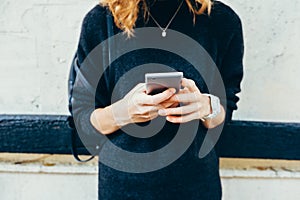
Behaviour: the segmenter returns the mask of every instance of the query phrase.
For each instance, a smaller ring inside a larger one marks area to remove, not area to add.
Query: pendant
[[[162,33],[162,37],[166,37],[167,34],[165,30],[163,30]]]

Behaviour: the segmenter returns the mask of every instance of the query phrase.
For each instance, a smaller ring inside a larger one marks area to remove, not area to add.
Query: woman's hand
[[[158,113],[162,116],[166,116],[166,120],[173,123],[183,123],[191,121],[197,119],[201,119],[204,125],[208,128],[212,128],[218,125],[223,121],[225,117],[225,113],[223,108],[221,105],[221,113],[213,119],[203,121],[202,118],[212,113],[210,102],[210,98],[207,96],[202,94],[198,88],[193,80],[184,78],[183,77],[182,82],[183,89],[181,89],[179,93],[174,95],[164,103],[183,103],[183,106],[172,108],[172,107],[160,109]]]
[[[145,83],[140,83],[133,88],[124,98],[117,102],[103,109],[96,109],[91,115],[91,122],[95,128],[104,134],[109,134],[115,131],[121,127],[131,123],[137,123],[150,121],[158,116],[158,109],[168,108],[177,102],[166,102],[169,98],[173,96],[176,90],[173,88],[168,89],[161,93],[154,95],[147,95],[146,90]]]
[[[173,88],[168,89],[161,93],[154,95],[150,95],[146,94],[146,88],[144,83],[140,83],[131,90],[122,100],[117,103],[112,105],[114,111],[115,119],[118,124],[122,126],[131,123],[137,123],[150,121],[158,116],[158,110],[164,108],[171,105],[171,103],[161,103],[167,100],[177,91]]]

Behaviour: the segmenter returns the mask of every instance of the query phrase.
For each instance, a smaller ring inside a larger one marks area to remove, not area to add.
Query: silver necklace
[[[170,20],[166,27],[164,28],[160,26],[160,25],[155,19],[150,12],[150,10],[148,10],[149,15],[160,29],[161,29],[162,33],[162,37],[166,37],[167,35],[167,30],[175,17],[179,11],[184,1],[185,0],[182,0],[181,4],[179,6],[173,16]]]

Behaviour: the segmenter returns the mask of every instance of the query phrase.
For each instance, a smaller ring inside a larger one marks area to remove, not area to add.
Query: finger
[[[146,91],[146,84],[144,83],[140,83],[138,84],[132,89],[128,92],[126,96],[132,96],[133,94],[142,92]]]
[[[163,106],[162,107],[166,108],[171,107],[175,107],[180,103],[172,101],[171,101],[168,99],[163,102],[159,104]],[[182,88],[184,89],[180,89],[177,94],[182,94],[189,93],[189,90],[186,88]]]
[[[182,86],[187,88],[192,92],[200,92],[194,81],[192,79],[182,78]]]
[[[169,108],[173,108],[178,107],[179,103],[178,102],[174,102],[173,104],[168,107]]]
[[[178,106],[180,104],[177,102],[172,102],[167,100],[160,104],[162,107],[163,108],[173,108]]]
[[[188,88],[186,87],[185,87],[182,89],[177,93],[182,94],[189,93],[190,92]]]
[[[138,118],[147,119],[151,120],[157,117],[158,117],[158,112],[148,112],[150,113],[146,113],[142,115],[137,115],[134,117]]]
[[[164,101],[168,99],[175,94],[176,90],[174,88],[170,88],[161,93],[154,95],[149,95],[146,94],[142,96],[141,95],[140,102],[142,102],[147,105],[155,105],[159,104]]]
[[[184,115],[192,113],[198,111],[198,107],[197,104],[189,104],[187,105],[174,108],[171,108],[161,109],[158,111],[159,115],[163,116],[176,115]]]
[[[169,107],[172,108],[178,107],[179,103],[177,102],[176,102]]]
[[[146,92],[146,84],[144,83],[140,83],[136,85],[134,89],[135,92]]]
[[[163,101],[165,102],[160,103],[159,106],[160,104],[162,108],[168,108],[172,106],[172,105],[176,103],[175,101],[175,103],[173,102]]]
[[[199,119],[199,115],[198,112],[195,112],[187,115],[179,116],[168,116],[167,115],[166,120],[173,123],[184,123],[197,119]]]
[[[158,105],[152,106],[144,105],[140,106],[142,105],[137,106],[133,112],[132,113],[136,115],[142,115],[146,114],[150,112],[158,112],[159,109],[163,109],[163,108],[160,104]]]
[[[178,102],[187,103],[196,102],[200,100],[200,93],[186,93],[182,94],[176,94],[171,97],[168,101],[173,102]]]
[[[136,117],[137,118],[133,118],[131,122],[132,123],[140,123],[149,121],[152,119],[148,118]]]

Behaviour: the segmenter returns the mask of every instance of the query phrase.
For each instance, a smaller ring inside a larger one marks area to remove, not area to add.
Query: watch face
[[[210,97],[210,101],[212,110],[212,113],[207,116],[204,117],[204,119],[210,119],[216,117],[220,112],[221,111],[220,106],[220,102],[219,98],[213,95],[207,94],[206,95]]]
[[[213,113],[215,116],[219,114],[220,112],[220,101],[218,97],[214,96],[212,97],[214,98],[211,98],[212,107]]]

